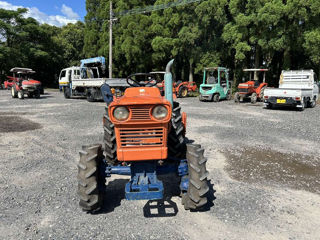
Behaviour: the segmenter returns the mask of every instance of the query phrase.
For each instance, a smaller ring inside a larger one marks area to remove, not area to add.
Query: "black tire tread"
[[[117,165],[119,162],[117,156],[117,147],[116,138],[115,134],[114,125],[110,120],[110,118],[108,112],[108,107],[106,107],[106,113],[104,116],[104,140],[103,138],[104,146],[104,151],[106,158],[107,163],[111,165]]]
[[[102,148],[101,144],[93,144],[95,145],[83,146],[81,151],[79,151],[80,156],[80,160],[78,164],[78,194],[80,199],[79,204],[83,211],[90,212],[95,212],[99,210],[102,204],[102,193],[101,189],[105,186],[105,178],[101,175],[99,171],[103,163],[103,157]]]
[[[173,102],[173,106],[171,122],[171,127],[170,131],[168,135],[168,152],[169,156],[175,157],[178,158],[185,158],[186,148],[184,133],[185,131],[183,123],[182,124],[181,108],[178,102]]]
[[[207,199],[206,194],[208,193],[209,189],[207,181],[208,175],[206,168],[206,163],[207,159],[204,156],[204,149],[202,149],[200,145],[196,144],[187,144],[187,157],[189,173],[189,185],[188,190],[182,197],[182,203],[186,210],[196,210],[200,209],[207,203]]]

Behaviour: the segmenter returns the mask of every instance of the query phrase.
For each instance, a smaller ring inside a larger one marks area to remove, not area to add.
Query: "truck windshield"
[[[62,71],[61,71],[60,75],[60,79],[66,76],[66,71],[64,70]]]

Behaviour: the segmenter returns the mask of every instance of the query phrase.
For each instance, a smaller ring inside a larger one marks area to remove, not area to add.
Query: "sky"
[[[0,0],[0,8],[11,10],[15,10],[22,7],[29,10],[25,17],[31,17],[35,18],[39,22],[57,26],[61,26],[65,25],[69,23],[74,23],[79,20],[83,21],[86,14],[85,5],[85,0],[8,0],[4,1]]]

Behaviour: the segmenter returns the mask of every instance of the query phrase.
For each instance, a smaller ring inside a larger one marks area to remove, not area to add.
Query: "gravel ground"
[[[166,185],[177,180],[171,176],[165,177],[166,198],[164,202],[130,201],[124,200],[124,187],[127,177],[109,179],[103,211],[94,215],[86,214],[78,207],[77,188],[77,171],[78,151],[81,145],[102,142],[102,115],[104,111],[104,103],[90,103],[81,99],[65,99],[59,92],[50,92],[38,99],[12,99],[9,91],[0,91],[0,185],[0,239],[266,239],[320,239],[320,180],[320,130],[319,126],[320,106],[300,112],[289,110],[263,110],[261,104],[236,104],[231,101],[225,101],[218,103],[200,103],[196,97],[179,100],[183,109],[188,115],[187,137],[204,146],[208,160],[207,167],[210,172],[211,186],[210,201],[206,210],[201,212],[188,212],[183,209],[175,187]]]

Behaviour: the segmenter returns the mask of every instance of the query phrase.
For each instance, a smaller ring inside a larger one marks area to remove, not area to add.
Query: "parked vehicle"
[[[36,72],[29,68],[23,68],[15,67],[9,71],[13,73],[13,77],[9,77],[9,79],[11,79],[13,83],[11,88],[11,92],[12,98],[15,98],[24,99],[24,95],[27,94],[29,98],[30,97],[40,98],[41,90],[42,89],[41,82],[33,79],[30,76]]]
[[[209,189],[207,181],[206,159],[204,155],[204,151],[199,144],[186,144],[185,134],[186,130],[186,114],[182,112],[179,103],[173,101],[172,84],[172,77],[170,70],[173,60],[171,60],[166,67],[165,84],[166,89],[165,97],[161,96],[159,89],[155,87],[157,82],[150,73],[142,74],[133,74],[127,77],[127,82],[131,87],[126,89],[124,95],[113,99],[110,88],[105,84],[102,88],[105,96],[109,96],[103,121],[104,127],[104,154],[101,144],[96,144],[83,146],[80,152],[80,160],[78,164],[78,192],[80,199],[80,206],[84,211],[92,213],[100,209],[103,202],[102,198],[106,184],[105,178],[114,175],[128,175],[132,177],[124,188],[126,200],[154,200],[163,199],[164,187],[162,181],[158,179],[158,175],[174,172],[180,177],[180,189],[184,208],[198,210],[207,203],[207,193]]]
[[[238,92],[235,93],[234,100],[236,102],[242,102],[247,99],[248,99],[252,102],[250,103],[255,103],[258,101],[263,101],[264,91],[265,90],[267,86],[266,79],[266,73],[269,69],[246,69],[242,70],[249,73],[249,81],[241,83],[238,86]],[[263,74],[258,74],[261,73]]]
[[[105,77],[106,73],[105,58],[103,57],[97,57],[95,58],[85,59],[81,60],[81,64],[80,67],[72,67],[66,68],[61,70],[59,78],[59,88],[63,91],[65,98],[70,98],[74,96],[82,96],[86,97],[88,101],[92,102],[93,101],[102,100],[102,97],[100,89],[103,84],[107,82],[109,86],[113,88],[113,92],[119,94],[123,92],[125,88],[129,86],[126,82],[126,79],[114,78],[110,79]]]
[[[223,99],[230,100],[232,95],[231,83],[229,80],[229,71],[227,68],[221,67],[211,67],[207,68],[204,68],[203,73],[203,82],[200,86],[200,91],[199,100],[202,101],[211,101],[218,102]]]
[[[266,88],[264,96],[264,106],[269,109],[275,106],[292,106],[297,108],[302,111],[307,107],[315,107],[318,99],[319,89],[315,78],[315,73],[311,70],[291,70],[289,71],[282,71],[279,82],[279,88]]]
[[[197,90],[197,86],[195,82],[192,82],[179,80],[173,82],[173,93],[179,98],[187,97],[190,93],[198,91]],[[165,72],[161,71],[157,71],[155,72],[150,72],[150,74],[155,75],[157,80],[159,80],[157,86],[159,89],[162,96],[166,95],[165,94],[165,87],[164,78]]]
[[[10,90],[14,84],[15,78],[10,76],[7,76],[7,80],[4,81],[3,86],[4,89]]]

